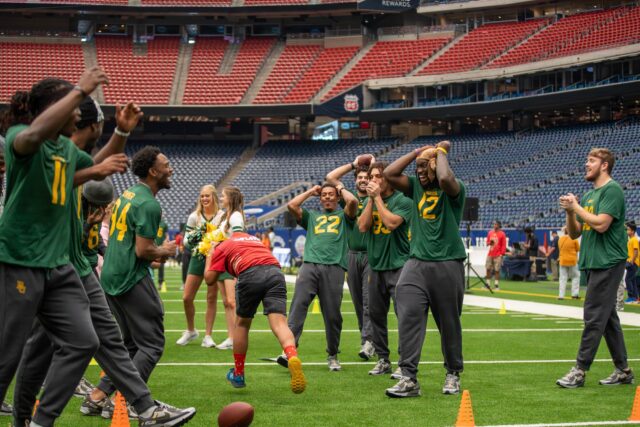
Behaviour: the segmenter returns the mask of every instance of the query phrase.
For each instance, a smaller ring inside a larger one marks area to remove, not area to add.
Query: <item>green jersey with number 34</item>
[[[304,248],[304,262],[314,263],[328,265],[338,265],[347,270],[348,232],[347,222],[352,222],[353,220],[347,217],[343,210],[329,212],[311,211],[302,208],[302,218],[299,224],[307,231],[306,240]]]
[[[153,240],[156,238],[162,214],[161,207],[148,186],[140,183],[123,192],[114,205],[110,222],[109,239],[101,276],[102,287],[108,295],[120,295],[130,290],[143,278],[148,275],[150,262],[136,256],[136,236]]]

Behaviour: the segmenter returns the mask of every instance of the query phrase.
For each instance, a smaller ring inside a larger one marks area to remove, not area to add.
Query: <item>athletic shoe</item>
[[[202,342],[201,346],[205,348],[214,348],[216,347],[216,343],[215,343],[210,335],[205,335],[205,336]]]
[[[375,353],[375,349],[371,341],[365,341],[365,342],[361,347],[361,349],[358,356],[364,360],[368,360],[373,357]]]
[[[182,291],[184,290],[184,284],[181,284],[179,290]]]
[[[599,384],[608,386],[624,384],[630,384],[634,383],[634,376],[633,372],[629,367],[625,370],[621,370],[616,368],[612,374],[608,377],[599,381]]]
[[[403,378],[404,377],[402,371],[403,370],[399,367],[396,368],[396,369],[390,376],[391,379],[399,380]]]
[[[232,349],[233,347],[233,340],[230,338],[226,338],[222,343],[218,344],[216,348],[220,350],[225,350]]]
[[[451,372],[446,374],[445,381],[442,390],[442,394],[458,394],[460,391],[460,379],[459,374],[455,372]]]
[[[386,389],[385,394],[390,397],[394,398],[417,397],[421,395],[420,387],[418,382],[411,379],[407,377],[403,377],[397,384],[390,388]]]
[[[572,296],[572,299],[579,300],[582,298],[579,296]]]
[[[500,291],[500,287],[496,285],[494,288],[494,291]]]
[[[306,379],[302,370],[302,365],[301,361],[297,356],[293,356],[288,362],[288,368],[290,372],[291,376],[290,386],[293,393],[297,394],[301,393],[305,390],[306,386]]]
[[[337,355],[332,355],[334,356],[330,356],[327,358],[329,370],[333,372],[333,371],[337,371],[336,372],[341,370],[341,366],[337,358]]]
[[[390,362],[384,359],[379,359],[374,368],[367,373],[370,375],[376,376],[380,375],[383,375],[391,372],[391,366]]]
[[[139,418],[138,414],[136,410],[132,405],[128,404],[127,403],[128,417],[131,420],[138,420]],[[156,404],[158,404],[157,401]]]
[[[81,379],[74,392],[74,397],[83,398],[87,395],[90,394],[95,387],[87,379],[83,377]]]
[[[557,380],[556,384],[564,388],[575,388],[584,386],[585,380],[585,371],[579,368],[574,366],[563,378]]]
[[[12,416],[12,406],[8,403],[3,401],[0,406],[0,416]]]
[[[288,360],[286,355],[285,354],[281,354],[276,358],[276,362],[281,366],[285,368],[288,368]]]
[[[138,420],[140,427],[148,427],[152,426],[157,427],[175,427],[184,425],[195,416],[196,412],[195,408],[189,407],[191,408],[182,409],[174,408],[168,405],[158,405],[149,417],[140,416]]]
[[[176,342],[177,345],[185,346],[186,345],[190,342],[196,339],[199,335],[198,330],[193,330],[195,331],[184,331],[181,336]]]
[[[105,419],[111,419],[113,415],[114,410],[114,406],[112,402],[108,396],[99,401],[93,401],[90,396],[91,395],[86,395],[82,403],[80,408],[80,412],[84,415],[89,416],[100,416]]]
[[[226,376],[227,381],[235,388],[242,388],[246,387],[245,378],[244,380],[244,375],[235,375],[234,370],[234,368],[230,368]]]

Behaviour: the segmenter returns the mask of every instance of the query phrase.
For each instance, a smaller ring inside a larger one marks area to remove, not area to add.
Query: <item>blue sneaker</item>
[[[245,378],[244,380],[244,375],[235,375],[234,372],[234,368],[231,368],[227,374],[226,377],[227,381],[235,388],[242,388],[246,387]]]

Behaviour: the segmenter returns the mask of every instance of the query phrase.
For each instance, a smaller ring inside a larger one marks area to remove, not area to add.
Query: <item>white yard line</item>
[[[621,425],[640,424],[640,421],[589,421],[585,422],[563,423],[553,423],[531,424],[514,424],[502,425],[480,426],[483,427],[562,427],[585,426],[600,426]]]

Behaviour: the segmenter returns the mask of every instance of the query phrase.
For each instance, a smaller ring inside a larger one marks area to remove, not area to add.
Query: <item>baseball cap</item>
[[[91,97],[86,97],[79,107],[81,114],[80,121],[76,125],[77,129],[82,129],[94,124],[104,121],[104,115],[99,105],[95,99]]]

